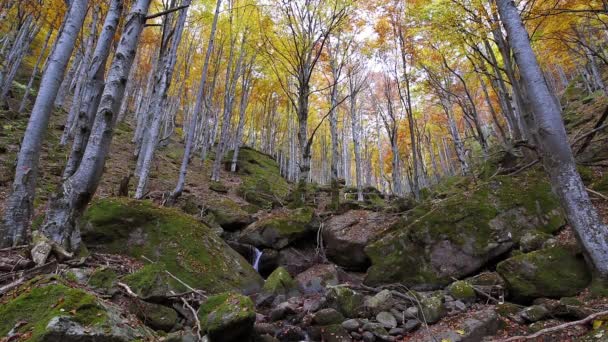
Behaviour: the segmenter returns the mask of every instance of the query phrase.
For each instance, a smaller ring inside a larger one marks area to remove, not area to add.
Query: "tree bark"
[[[118,44],[107,78],[107,82],[104,88],[89,140],[83,155],[82,161],[75,173],[63,182],[58,193],[51,199],[45,222],[40,231],[53,241],[68,250],[76,250],[80,243],[80,236],[77,224],[98,186],[112,139],[117,117],[123,98],[128,75],[132,66],[151,0],[137,0],[133,5],[130,13],[125,22],[122,36]]]
[[[11,193],[6,202],[4,220],[4,226],[0,228],[1,243],[2,247],[24,244],[26,237],[26,233],[32,218],[36,184],[38,173],[40,151],[53,107],[53,103],[55,99],[78,35],[82,27],[87,10],[88,0],[73,0],[64,28],[49,59],[48,65],[42,78],[39,90],[26,130],[18,156],[16,171]]]
[[[50,28],[46,37],[42,47],[31,75],[27,85],[21,102],[18,111],[22,115],[25,111],[29,96],[31,90],[41,64],[42,60],[47,48],[51,37],[54,30]]]
[[[508,34],[508,38],[521,74],[522,79],[527,89],[535,121],[537,125],[542,160],[546,171],[549,176],[552,186],[566,212],[567,218],[584,250],[588,263],[596,270],[596,275],[603,279],[608,279],[608,227],[604,224],[590,200],[584,185],[577,171],[573,154],[568,141],[561,114],[561,110],[553,99],[544,78],[535,54],[532,49],[528,34],[517,9],[511,0],[497,0],[501,20]]]

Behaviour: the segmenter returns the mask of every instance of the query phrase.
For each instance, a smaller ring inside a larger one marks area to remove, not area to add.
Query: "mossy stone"
[[[281,294],[286,295],[293,294],[298,292],[296,282],[284,267],[279,267],[274,270],[268,278],[267,278],[263,287],[263,291],[270,294]]]
[[[363,295],[345,286],[332,286],[328,288],[327,299],[331,306],[348,318],[354,318],[359,317],[363,309],[364,299]]]
[[[448,293],[454,298],[461,301],[470,303],[476,301],[476,294],[474,289],[472,285],[465,281],[456,281],[448,287]]]
[[[223,197],[209,202],[207,205],[209,212],[213,215],[215,222],[219,224],[224,229],[228,231],[234,231],[243,228],[252,222],[252,219],[249,213],[242,209],[239,204],[227,197]]]
[[[99,268],[94,271],[91,275],[88,281],[88,285],[96,289],[107,291],[111,289],[114,285],[117,279],[117,275],[115,271],[111,269],[107,268]]]
[[[133,313],[145,324],[153,329],[167,332],[171,331],[177,322],[178,318],[176,311],[168,307],[161,305],[147,302],[140,300],[133,300],[129,306],[129,310]]]
[[[108,198],[95,201],[84,215],[82,233],[83,241],[95,250],[110,253],[124,254],[137,258],[144,256],[156,263],[143,269],[130,277],[131,281],[140,283],[142,287],[153,286],[149,281],[156,279],[158,275],[168,271],[189,285],[213,293],[234,289],[252,292],[261,288],[263,280],[260,276],[243,257],[233,250],[207,226],[177,209],[158,207],[147,201],[140,201],[124,198]],[[174,281],[166,281],[171,289],[183,289]]]
[[[409,211],[377,240],[366,247],[365,251],[373,263],[366,274],[365,283],[373,286],[381,284],[398,282],[420,290],[438,289],[450,283],[453,278],[460,278],[476,272],[493,259],[508,252],[526,231],[536,230],[548,233],[556,232],[565,222],[564,215],[548,181],[540,169],[534,169],[517,177],[497,176],[487,181],[475,184],[458,181],[458,191],[443,190],[450,196],[440,201],[426,201]]]
[[[497,272],[506,280],[510,295],[516,300],[528,300],[541,297],[557,298],[567,296],[574,296],[588,286],[591,280],[591,275],[582,256],[577,256],[571,251],[564,247],[554,247],[516,256],[501,262],[497,265]]]
[[[424,298],[420,301],[421,309],[419,318],[425,322],[431,324],[437,322],[447,314],[447,311],[444,304],[442,296],[438,294],[435,294],[428,297]]]
[[[209,337],[210,341],[235,342],[245,341],[253,334],[253,327],[256,317],[254,305],[250,298],[236,293],[223,293],[208,298],[206,302],[200,307],[198,315],[203,329]]]
[[[285,209],[271,214],[250,225],[242,231],[239,237],[239,242],[256,246],[257,247],[266,247],[276,249],[281,249],[287,246],[294,241],[307,237],[314,233],[316,222],[313,208],[307,207],[291,210]]]

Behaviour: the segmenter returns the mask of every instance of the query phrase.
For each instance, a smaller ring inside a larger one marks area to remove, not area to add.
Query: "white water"
[[[253,247],[255,252],[255,256],[254,260],[253,267],[258,273],[259,271],[259,265],[263,252],[258,249],[254,247]]]

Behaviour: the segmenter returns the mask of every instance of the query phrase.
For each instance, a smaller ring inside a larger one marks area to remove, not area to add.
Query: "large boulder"
[[[289,184],[281,175],[278,165],[274,159],[270,156],[249,148],[243,147],[239,151],[237,166],[237,173],[240,177],[241,183],[237,189],[237,193],[248,202],[263,208],[271,208],[276,205],[282,205],[290,190]],[[231,160],[233,151],[227,154],[227,160]]]
[[[34,341],[68,342],[89,341],[111,341],[124,342],[142,339],[147,336],[153,336],[152,332],[137,324],[136,320],[127,325],[119,308],[99,300],[92,294],[77,288],[73,288],[57,283],[48,284],[31,284],[23,288],[17,297],[5,296],[0,304],[0,336],[10,336],[16,340],[20,334],[22,338],[28,335],[27,340]]]
[[[564,223],[564,216],[557,199],[551,191],[551,186],[537,170],[517,177],[499,176],[480,184],[469,185],[472,189],[459,191],[442,200],[425,202],[407,213],[404,217],[380,238],[366,247],[365,252],[370,257],[372,264],[368,271],[365,282],[370,285],[376,285],[384,283],[402,283],[416,289],[436,289],[444,286],[451,282],[453,278],[462,278],[479,270],[490,261],[507,252],[515,245],[526,231],[537,230],[554,234]]]
[[[395,220],[386,214],[382,213],[363,210],[351,210],[341,215],[334,216],[324,224],[322,233],[328,258],[340,266],[354,270],[366,270],[370,263],[369,257],[365,254],[364,249],[370,242],[374,240],[382,233],[388,229]]]
[[[278,268],[274,270],[266,280],[263,289],[265,293],[279,295],[295,295],[298,293],[297,284],[295,280],[291,276],[286,269],[282,267],[278,267]]]
[[[242,256],[233,250],[216,234],[207,226],[176,209],[156,207],[152,203],[121,198],[97,200],[89,209],[84,216],[82,232],[83,240],[91,249],[103,252],[128,255],[137,258],[146,257],[154,262],[126,278],[127,283],[142,296],[167,294],[171,290],[179,292],[187,290],[182,283],[168,275],[167,271],[190,286],[214,293],[230,290],[251,292],[259,290],[263,284],[263,279]]]
[[[497,272],[506,280],[510,295],[516,300],[529,300],[540,297],[547,297],[554,298],[574,296],[588,286],[591,280],[591,276],[583,257],[564,247],[554,247],[516,256],[503,261],[497,265]]]
[[[300,290],[305,294],[324,293],[327,286],[337,286],[340,282],[338,270],[336,266],[332,264],[317,264],[296,276],[296,281]]]
[[[198,314],[202,328],[209,338],[210,342],[235,342],[248,341],[253,334],[256,315],[254,305],[250,298],[236,293],[223,293],[208,298],[206,302],[200,308]]]
[[[281,249],[298,240],[313,235],[317,224],[313,208],[306,207],[292,210],[284,209],[274,211],[252,224],[242,231],[239,237],[239,242],[252,245],[261,248],[266,247],[276,249]]]
[[[251,215],[243,209],[239,204],[227,197],[221,197],[206,203],[209,212],[213,217],[214,221],[221,226],[224,230],[233,231],[241,229],[253,222]]]

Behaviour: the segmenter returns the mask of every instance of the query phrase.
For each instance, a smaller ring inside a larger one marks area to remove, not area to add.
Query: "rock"
[[[406,330],[402,328],[393,328],[389,330],[389,335],[396,336],[403,336],[406,332]]]
[[[266,247],[276,249],[281,249],[298,240],[314,234],[317,224],[313,209],[307,207],[291,210],[285,209],[272,212],[267,216],[263,217],[258,221],[250,225],[241,232],[238,238],[239,242],[253,245],[259,248]]]
[[[376,340],[375,335],[372,333],[368,331],[366,331],[362,334],[362,338],[364,342],[375,342]]]
[[[274,336],[278,330],[273,324],[267,323],[256,322],[254,325],[254,330],[257,334],[261,335],[265,335],[265,334]]]
[[[237,173],[241,179],[241,183],[237,190],[238,195],[250,203],[260,207],[268,209],[276,205],[282,205],[289,193],[290,186],[287,182],[281,175],[278,164],[272,157],[247,147],[240,147],[237,162]],[[226,154],[226,160],[232,160],[232,151]]]
[[[284,302],[282,303],[281,303],[271,310],[270,315],[270,320],[273,321],[278,321],[283,319],[288,316],[296,313],[296,306],[293,304],[288,302]]]
[[[201,306],[198,313],[199,319],[204,330],[209,338],[210,342],[220,341],[223,342],[238,342],[247,340],[253,333],[256,316],[253,303],[249,297],[234,293],[223,293],[208,298],[206,302]]]
[[[213,215],[215,222],[221,226],[224,230],[232,232],[244,228],[253,222],[253,220],[250,214],[241,208],[239,204],[227,197],[221,197],[211,201],[205,202],[209,212]]]
[[[257,342],[280,342],[278,339],[270,335],[266,334],[258,336],[257,336],[255,340]]]
[[[328,288],[327,297],[328,305],[340,311],[345,317],[354,318],[359,316],[363,308],[363,304],[364,296],[361,294],[347,287],[341,286],[333,286]]]
[[[277,338],[281,341],[302,341],[306,340],[306,333],[300,327],[296,326],[286,326],[281,329],[277,334]]]
[[[303,306],[304,311],[308,313],[313,312],[315,312],[321,309],[326,303],[326,299],[325,297],[317,296],[312,296],[314,297],[309,297],[304,299]]]
[[[328,309],[323,309],[315,313],[313,317],[313,323],[317,325],[328,325],[339,324],[344,321],[344,317],[341,313],[336,310],[331,308],[326,308]]]
[[[445,302],[445,304],[444,304],[446,308],[450,314],[456,314],[467,311],[467,307],[465,303],[459,300],[455,300],[457,301],[453,301]]]
[[[520,250],[525,253],[531,252],[542,248],[544,243],[552,236],[549,234],[537,231],[529,231],[524,234],[520,240]]]
[[[331,264],[318,264],[297,275],[295,279],[298,285],[298,287],[304,294],[325,293],[327,286],[334,286],[339,284],[339,278],[338,271],[335,265]]]
[[[299,274],[305,271],[314,266],[316,263],[314,258],[316,253],[313,248],[307,249],[301,249],[287,248],[279,251],[278,254],[277,265],[282,266],[287,269],[290,274]]]
[[[352,339],[349,333],[339,324],[324,326],[320,327],[321,333],[321,341],[330,342],[351,342]]]
[[[404,313],[405,318],[417,318],[419,315],[419,309],[416,307],[408,307]]]
[[[43,234],[36,230],[32,232],[32,238],[34,247],[31,249],[31,253],[32,259],[36,265],[40,266],[45,263],[50,254],[52,250],[52,245],[48,239]]]
[[[469,191],[462,189],[438,203],[432,202],[424,202],[408,212],[407,216],[393,226],[378,239],[367,246],[364,251],[371,259],[372,264],[367,273],[365,283],[372,286],[389,283],[402,283],[414,289],[429,290],[441,288],[452,282],[453,278],[461,278],[482,269],[488,262],[509,251],[526,231],[535,230],[552,233],[558,230],[565,222],[558,200],[553,194],[550,185],[541,172],[531,171],[516,177],[498,176],[485,183],[475,186],[474,190]]]
[[[350,331],[350,334],[352,338],[352,339],[357,340],[361,340],[362,338],[361,334],[360,334],[356,332],[352,331],[351,333]]]
[[[357,331],[361,325],[360,324],[358,320],[354,319],[349,319],[343,322],[342,323],[342,327],[346,329],[348,331]]]
[[[370,263],[369,257],[365,254],[364,249],[370,242],[374,240],[389,227],[396,220],[384,213],[375,212],[363,210],[351,210],[341,215],[334,216],[325,223],[322,231],[323,239],[326,245],[325,250],[329,259],[338,265],[353,270],[365,271]]]
[[[263,291],[267,293],[275,294],[281,294],[290,296],[293,295],[297,295],[298,291],[297,288],[297,284],[284,267],[279,267],[274,270],[272,274],[267,278],[263,287]]]
[[[422,310],[419,315],[419,319],[424,320],[430,324],[437,322],[446,315],[446,310],[443,301],[442,297],[438,295],[432,295],[432,296],[424,298],[420,301],[420,303]]]
[[[207,226],[177,209],[157,207],[149,202],[122,198],[106,198],[94,202],[84,215],[82,237],[84,242],[99,252],[121,254],[139,258],[143,255],[154,260],[155,264],[149,264],[137,272],[126,277],[124,281],[139,295],[144,297],[154,294],[167,295],[170,291],[179,292],[188,291],[182,284],[167,275],[166,270],[191,286],[212,293],[234,290],[250,293],[262,288],[263,280],[260,276],[243,257],[233,250]]]
[[[131,302],[129,306],[130,312],[134,314],[145,324],[151,328],[157,330],[161,330],[167,332],[171,331],[177,322],[178,318],[175,310],[162,305],[150,303],[136,299]]]
[[[88,280],[88,285],[93,288],[101,291],[105,293],[111,293],[112,288],[115,284],[118,276],[114,270],[107,268],[102,267],[93,271],[93,272]]]
[[[371,297],[366,297],[364,304],[366,311],[374,315],[378,314],[380,312],[390,310],[394,306],[395,302],[394,298],[389,290],[383,290]]]
[[[406,332],[410,332],[415,330],[420,327],[421,323],[420,320],[416,319],[409,319],[411,320],[407,320],[404,325],[403,328]]]
[[[550,314],[550,312],[545,306],[541,305],[533,305],[522,310],[521,314],[522,318],[531,323],[533,323],[542,320]]]
[[[466,303],[471,303],[475,302],[476,298],[476,294],[474,289],[472,285],[465,281],[455,281],[447,288],[448,292],[454,299],[459,300]]]
[[[7,336],[10,330],[14,334],[28,334],[28,340],[57,342],[104,341],[131,341],[148,336],[156,336],[153,332],[143,326],[123,324],[123,314],[118,307],[99,300],[92,294],[77,288],[72,288],[59,284],[38,284],[34,281],[25,287],[17,290],[18,296],[5,299],[0,307],[0,336]]]
[[[397,327],[397,320],[391,313],[384,311],[379,313],[376,316],[376,320],[385,327],[385,328],[390,329]]]
[[[508,259],[498,264],[497,270],[506,281],[508,285],[510,295],[516,300],[528,300],[540,297],[546,297],[555,298],[567,296],[574,296],[588,286],[591,280],[591,276],[583,258],[576,255],[564,247],[554,247],[516,256]]]
[[[464,320],[458,332],[453,330],[438,334],[431,338],[425,341],[431,342],[436,341],[465,342],[478,342],[484,340],[484,337],[491,336],[497,333],[500,326],[500,321],[497,314],[491,309],[475,312],[471,317]]]
[[[197,342],[198,338],[198,336],[190,329],[184,329],[186,330],[182,330],[170,333],[165,337],[164,342]]]

